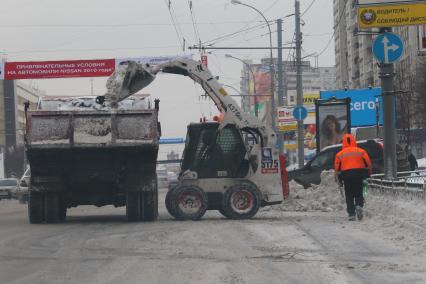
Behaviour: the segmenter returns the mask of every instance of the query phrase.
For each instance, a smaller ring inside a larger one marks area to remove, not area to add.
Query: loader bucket
[[[151,83],[155,78],[156,72],[154,68],[147,64],[139,64],[133,61],[129,61],[121,64],[115,72],[111,75],[106,84],[107,88],[107,92],[105,95],[105,99],[113,105],[115,105],[119,102],[142,89]]]

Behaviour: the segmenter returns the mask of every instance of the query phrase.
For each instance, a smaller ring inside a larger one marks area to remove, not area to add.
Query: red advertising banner
[[[54,61],[42,61],[20,62],[5,62],[4,71],[4,79],[8,80],[21,79],[34,79],[57,78],[84,77],[98,77],[111,75],[115,69],[115,59],[100,59],[98,60],[76,60]]]

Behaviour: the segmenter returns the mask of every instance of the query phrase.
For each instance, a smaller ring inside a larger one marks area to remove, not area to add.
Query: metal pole
[[[283,107],[284,103],[284,98],[283,77],[283,61],[282,48],[278,48],[277,62],[277,66],[278,72],[277,76],[278,84],[278,105]],[[282,19],[278,19],[277,22],[277,35],[278,33],[277,43],[278,47],[282,47]],[[280,153],[284,153],[283,141],[283,137],[284,139],[283,133],[278,131],[277,139],[278,147]]]
[[[393,63],[382,63],[380,66],[379,76],[381,80],[382,95],[383,97],[382,101],[383,117],[384,158],[384,173],[385,179],[392,180],[396,178],[397,174],[396,165],[396,132],[395,125],[396,127],[395,112],[395,97],[393,80],[394,76],[394,67]],[[391,28],[383,28],[379,33],[391,32]]]
[[[242,5],[250,8],[254,10],[259,14],[261,15],[267,25],[269,33],[269,40],[270,48],[269,46],[270,54],[270,65],[271,87],[271,115],[271,125],[273,130],[276,131],[275,118],[276,109],[275,102],[275,95],[274,97],[275,89],[275,74],[274,70],[273,53],[273,49],[277,49],[277,47],[273,47],[272,42],[272,33],[269,21],[266,18],[262,12],[253,6],[240,2],[242,1],[236,0],[232,0],[231,3],[236,4]],[[238,49],[240,48],[235,48]]]
[[[303,107],[303,96],[302,73],[302,69],[301,48],[302,40],[300,16],[300,2],[297,0],[295,0],[295,17],[296,39],[296,56],[297,78],[296,76],[297,82],[297,107]],[[297,120],[297,129],[298,151],[298,167],[301,168],[304,166],[304,133],[303,120]]]
[[[256,87],[255,76],[250,64],[249,64],[240,58],[233,56],[229,54],[225,54],[225,57],[232,58],[237,60],[243,63],[246,67],[250,73],[252,77],[253,83],[253,90],[255,109],[255,116],[258,117],[257,97],[256,91]],[[250,87],[249,83],[251,83],[247,75],[248,87],[248,92],[249,94]]]

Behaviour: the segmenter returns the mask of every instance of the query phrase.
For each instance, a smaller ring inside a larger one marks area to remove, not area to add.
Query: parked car
[[[19,186],[18,181],[16,178],[8,178],[4,179],[0,179],[0,199],[7,199],[16,198],[17,191],[19,190]]]
[[[19,189],[17,193],[17,197],[16,197],[19,201],[21,203],[27,203],[29,195],[28,197],[29,191],[28,191],[30,180],[30,178],[31,172],[29,167],[25,172],[21,178],[19,182]]]
[[[307,162],[305,166],[300,169],[293,170],[288,172],[289,180],[293,180],[307,188],[311,186],[311,184],[319,184],[321,180],[320,176],[322,171],[326,170],[330,170],[334,168],[334,163],[335,155],[342,149],[342,144],[338,144],[326,147],[322,150],[308,162]],[[367,151],[372,163],[372,170],[373,174],[379,173],[383,173],[384,166],[383,151],[383,144],[382,140],[375,139],[377,140],[367,140],[357,141],[357,146]],[[401,146],[397,143],[397,170],[398,172],[410,170],[409,164],[406,153]]]

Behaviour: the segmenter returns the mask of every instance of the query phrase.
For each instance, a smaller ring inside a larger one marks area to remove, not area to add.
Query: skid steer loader
[[[245,219],[253,217],[262,206],[280,204],[283,200],[283,191],[288,185],[286,178],[284,158],[280,156],[276,146],[276,135],[271,126],[263,122],[256,117],[242,111],[238,105],[206,67],[199,62],[191,59],[181,58],[156,66],[141,64],[131,61],[125,63],[110,77],[107,83],[108,91],[101,99],[112,105],[138,91],[153,81],[158,72],[171,73],[187,76],[201,85],[207,94],[214,102],[223,116],[222,121],[193,123],[188,126],[187,136],[178,183],[166,194],[166,206],[169,213],[177,219],[182,220],[196,220],[201,218],[207,210],[217,210],[229,219]]]

